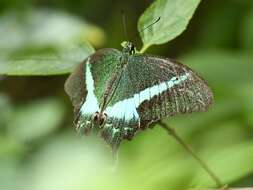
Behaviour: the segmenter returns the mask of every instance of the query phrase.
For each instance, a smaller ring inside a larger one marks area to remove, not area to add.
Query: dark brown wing
[[[107,110],[109,117],[124,121],[130,121],[135,120],[137,124],[139,120],[140,128],[145,128],[159,119],[179,114],[204,111],[208,109],[213,99],[213,94],[205,81],[195,72],[188,67],[173,60],[147,55],[137,55],[130,56],[128,64],[124,72],[114,97],[113,97]]]
[[[64,88],[66,93],[67,93],[71,100],[73,107],[74,105],[75,111],[75,112],[79,110],[82,104],[86,97],[87,93],[87,91],[85,81],[85,75],[86,69],[85,64],[87,60],[87,59],[78,65],[68,78],[65,83]]]

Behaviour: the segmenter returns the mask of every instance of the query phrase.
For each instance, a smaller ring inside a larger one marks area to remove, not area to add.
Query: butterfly
[[[164,118],[180,114],[195,112],[207,111],[213,100],[213,93],[205,81],[195,72],[188,67],[171,59],[156,56],[137,53],[133,43],[126,41],[121,44],[123,47],[122,51],[108,48],[99,50],[84,60],[73,72],[68,78],[65,83],[65,91],[69,96],[74,107],[74,122],[78,133],[87,135],[92,131],[98,133],[111,147],[116,151],[123,139],[131,140],[138,132],[150,127],[156,122]]]

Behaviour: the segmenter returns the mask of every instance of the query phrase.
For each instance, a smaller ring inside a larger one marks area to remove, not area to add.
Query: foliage
[[[174,1],[172,0],[157,0],[148,8],[140,18],[138,24],[138,29],[142,38],[143,44],[142,52],[150,46],[154,44],[162,44],[167,42],[173,39],[179,35],[185,30],[187,25],[201,0],[187,0],[189,1],[179,0]],[[149,24],[155,21],[158,18],[162,19],[158,23],[154,24],[148,29],[145,30],[145,27]]]
[[[5,57],[2,61],[0,67],[0,74],[12,76],[33,76],[44,75],[42,76],[52,75],[65,74],[73,71],[77,64],[81,62],[89,55],[94,52],[93,48],[87,44],[75,44],[72,48],[69,44],[65,47],[52,48],[40,49],[33,49],[33,52],[22,50],[17,53],[13,53]]]
[[[34,190],[77,189],[182,189],[215,187],[213,181],[183,149],[159,127],[139,133],[131,142],[125,141],[120,148],[118,170],[113,167],[110,151],[99,138],[93,136],[77,138],[74,130],[70,130],[72,123],[72,108],[63,91],[64,78],[51,76],[69,73],[82,60],[94,51],[89,43],[96,47],[101,47],[105,39],[104,33],[108,33],[107,47],[110,47],[121,33],[119,29],[120,21],[118,8],[127,5],[122,1],[112,3],[95,0],[74,4],[65,0],[61,6],[58,0],[56,5],[65,11],[54,10],[55,2],[47,2],[51,9],[47,10],[41,8],[31,1],[23,2],[22,7],[27,3],[28,8],[20,12],[19,0],[11,5],[8,1],[8,6],[18,7],[18,14],[7,9],[0,17],[0,35],[5,37],[0,39],[0,75],[0,81],[0,185],[6,190],[14,190],[23,187]],[[253,186],[253,164],[253,100],[253,76],[252,37],[253,1],[204,1],[200,3],[196,0],[183,1],[179,0],[156,0],[144,12],[138,22],[138,28],[143,43],[142,52],[152,45],[165,43],[175,38],[188,28],[182,36],[174,40],[169,45],[155,46],[149,50],[168,57],[175,56],[181,61],[200,73],[208,82],[215,94],[215,103],[208,112],[185,115],[167,119],[166,122],[177,130],[180,135],[192,146],[222,180],[232,186]],[[106,32],[78,17],[66,13],[66,9],[70,12],[89,18],[105,28]],[[131,17],[140,13],[137,4],[143,9],[145,4],[134,2]],[[160,21],[144,31],[141,30],[155,21],[160,16]],[[22,76],[45,76],[44,78],[36,77],[19,77]],[[196,16],[191,17],[196,10]],[[24,14],[29,16],[19,16]]]
[[[5,75],[16,75],[20,76],[31,75],[55,75],[68,73],[72,71],[74,67],[89,55],[94,52],[93,48],[89,45],[88,40],[98,45],[103,41],[104,35],[100,29],[65,13],[49,10],[41,10],[24,12],[10,13],[3,15],[0,21],[2,23],[0,33],[1,36],[5,36],[0,42],[1,57],[0,62],[0,74]]]

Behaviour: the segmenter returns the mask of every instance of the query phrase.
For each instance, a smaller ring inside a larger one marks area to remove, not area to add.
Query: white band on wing
[[[93,114],[97,111],[99,111],[99,105],[96,97],[94,91],[94,82],[91,71],[90,66],[90,62],[89,64],[90,59],[89,57],[86,63],[86,74],[85,79],[86,77],[86,83],[87,93],[86,100],[82,106],[81,109],[81,113],[84,114]]]
[[[179,84],[187,79],[191,75],[188,73],[186,73],[178,77],[173,77],[168,81],[163,82],[157,85],[150,87],[147,88],[138,93],[133,95],[133,97],[120,101],[111,106],[107,107],[105,111],[109,117],[113,117],[119,119],[123,119],[127,121],[133,120],[138,120],[139,116],[137,110],[140,104],[146,100],[149,100],[153,98],[153,97],[162,93],[168,89],[173,87],[174,86]]]

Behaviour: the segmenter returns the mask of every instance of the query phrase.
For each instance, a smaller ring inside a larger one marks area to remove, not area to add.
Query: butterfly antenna
[[[121,10],[122,21],[122,25],[125,38],[126,39],[128,40],[127,25],[127,20],[126,15],[124,11],[125,10]]]
[[[227,187],[223,185],[221,181],[214,173],[206,163],[205,161],[201,159],[198,155],[193,149],[192,147],[185,142],[184,141],[176,132],[175,129],[172,128],[165,123],[164,123],[161,121],[158,122],[158,123],[161,127],[167,131],[169,135],[170,135],[181,145],[182,145],[185,150],[191,154],[194,158],[201,166],[209,175],[211,177],[218,187],[224,187],[221,189],[227,189]]]
[[[161,17],[158,17],[155,21],[150,24],[142,29],[142,30],[139,31],[139,33],[138,32],[131,38],[131,41],[137,40],[135,39],[137,38],[139,34],[140,33],[141,33],[146,30],[150,28],[152,26],[157,23],[161,20]]]
[[[152,26],[160,21],[161,17],[158,17],[155,21],[142,29],[139,33],[141,33],[147,29],[148,29]]]

